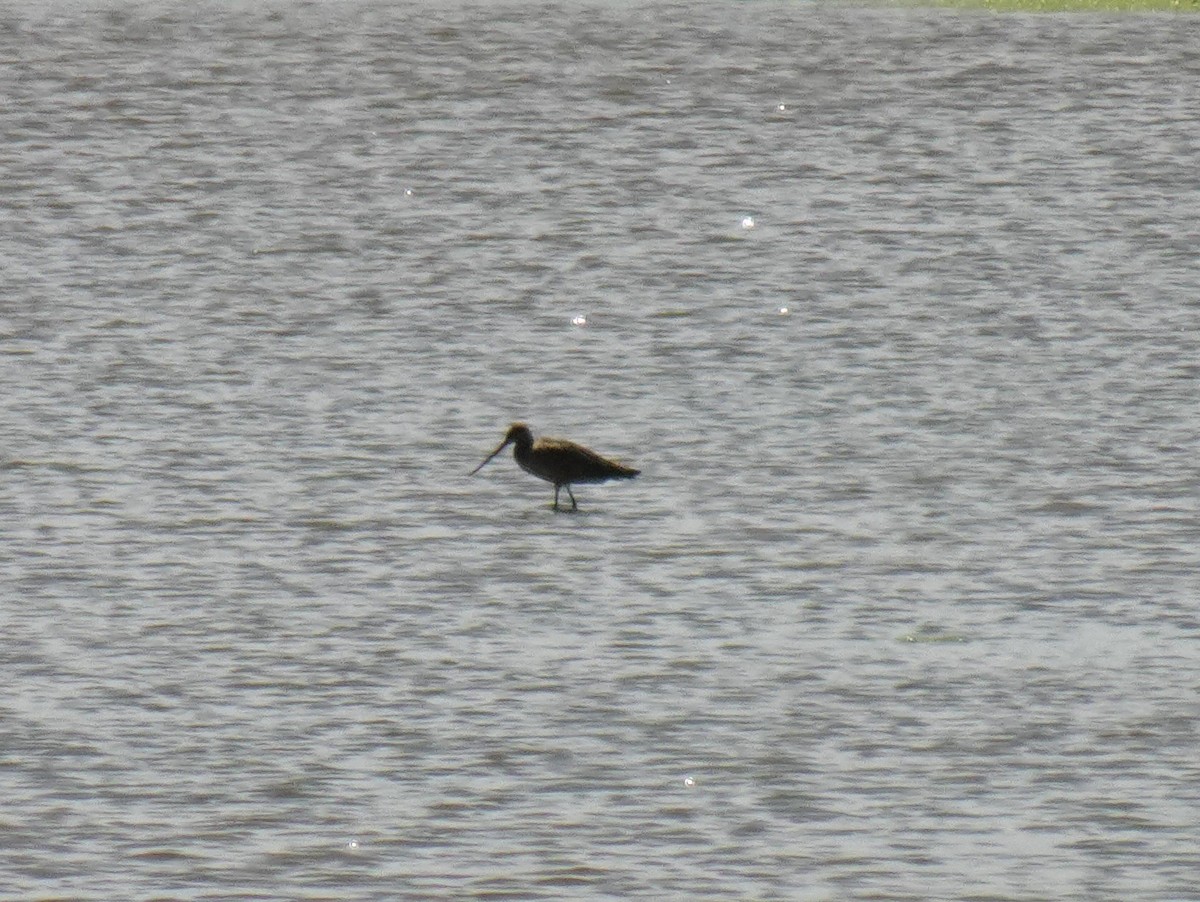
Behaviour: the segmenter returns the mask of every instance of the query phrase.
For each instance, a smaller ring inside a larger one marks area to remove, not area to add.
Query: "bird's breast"
[[[539,454],[532,449],[523,452],[519,449],[514,455],[519,466],[528,473],[546,481],[556,482],[558,478],[557,469],[549,456],[543,453]]]

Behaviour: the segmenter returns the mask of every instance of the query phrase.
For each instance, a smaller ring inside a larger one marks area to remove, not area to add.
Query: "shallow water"
[[[1200,563],[1196,465],[1200,227],[1199,22],[1188,16],[1000,16],[768,3],[270,3],[5,6],[2,52],[0,403],[0,674],[0,882],[14,898],[125,899],[1199,899],[1200,767],[1196,763]],[[552,490],[501,458],[466,477],[518,417],[641,467],[635,482],[578,488],[579,513],[551,512]]]

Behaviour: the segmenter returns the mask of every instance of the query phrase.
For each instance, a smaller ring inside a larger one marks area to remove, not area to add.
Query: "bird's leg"
[[[567,484],[566,487],[570,498],[572,502],[572,510],[577,510],[577,503],[570,488],[570,484]]]
[[[554,501],[552,507],[554,510],[558,510],[558,503],[559,497],[560,487],[556,482],[555,487],[555,492]]]

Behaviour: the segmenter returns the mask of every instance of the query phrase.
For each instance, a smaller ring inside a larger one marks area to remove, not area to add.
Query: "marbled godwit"
[[[503,441],[470,475],[474,475],[511,443],[514,447],[514,458],[522,469],[542,479],[553,483],[555,487],[554,509],[558,509],[559,491],[565,487],[572,502],[572,510],[577,509],[577,503],[571,491],[571,483],[597,483],[609,480],[636,477],[641,471],[605,458],[590,449],[568,440],[542,437],[535,441],[530,428],[524,423],[512,423]]]

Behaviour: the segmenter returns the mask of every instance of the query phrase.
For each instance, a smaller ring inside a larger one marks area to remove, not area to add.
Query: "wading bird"
[[[558,510],[559,491],[565,487],[572,502],[572,510],[577,510],[577,503],[571,491],[571,485],[581,483],[598,483],[613,479],[625,479],[637,476],[641,471],[607,459],[583,446],[568,440],[544,437],[535,440],[529,427],[523,423],[512,423],[503,441],[470,475],[474,475],[510,444],[514,444],[514,458],[522,469],[555,485],[553,509]]]

